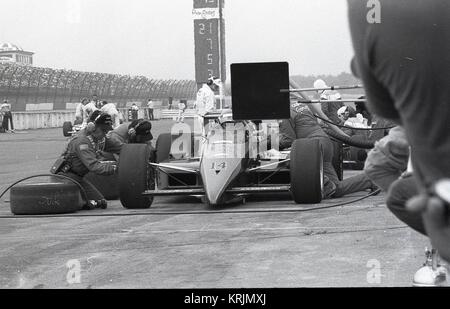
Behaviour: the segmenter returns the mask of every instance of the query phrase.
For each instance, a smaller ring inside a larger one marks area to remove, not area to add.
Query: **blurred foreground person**
[[[413,197],[419,193],[418,187],[413,176],[413,170],[410,161],[410,149],[404,129],[398,126],[390,130],[388,135],[376,143],[374,149],[370,151],[364,169],[369,178],[380,187],[383,191],[387,193],[386,203],[390,211],[400,220],[416,231],[425,236],[427,235],[421,214],[408,211],[407,206],[407,202]],[[446,269],[440,265],[438,253],[434,249],[430,251],[426,249],[426,264],[416,272],[413,281],[414,285],[419,286],[437,286],[446,285],[447,275]]]
[[[433,245],[445,260],[450,261],[450,222],[448,212],[448,190],[436,190],[450,178],[450,69],[450,2],[446,0],[401,0],[395,1],[379,0],[382,10],[380,23],[368,23],[368,15],[367,2],[358,0],[348,0],[350,25],[355,55],[352,67],[354,72],[364,83],[370,110],[382,117],[392,120],[404,127],[408,141],[410,145],[415,178],[417,182],[419,194],[408,203],[409,210],[422,213],[425,229]],[[442,191],[439,197],[435,193]]]

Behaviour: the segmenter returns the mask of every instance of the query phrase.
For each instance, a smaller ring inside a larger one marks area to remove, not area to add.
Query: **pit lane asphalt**
[[[156,216],[23,219],[0,219],[0,288],[195,288],[348,287],[411,286],[412,275],[424,262],[423,250],[429,242],[397,220],[385,207],[382,194],[346,207],[299,213],[263,213],[196,215],[192,214]],[[15,180],[35,174],[46,173],[67,142],[59,128],[0,135],[0,192]],[[152,211],[194,211],[207,209],[196,198],[162,197],[155,200]],[[287,196],[267,197],[247,199],[246,205],[235,205],[233,209],[254,209],[299,208]],[[79,261],[81,268],[81,284],[70,284],[67,280],[68,262]],[[131,211],[123,209],[118,201],[112,201],[105,213],[126,213]],[[170,121],[154,122],[154,136],[167,131]],[[0,215],[10,215],[7,196],[0,201]],[[327,206],[348,198],[323,202]],[[100,210],[85,214],[101,214]],[[377,281],[377,265],[381,275]],[[348,199],[363,195],[355,194]]]

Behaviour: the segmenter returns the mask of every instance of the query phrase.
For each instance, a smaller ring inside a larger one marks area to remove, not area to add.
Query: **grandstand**
[[[3,63],[0,66],[0,99],[7,99],[12,106],[12,111],[26,111],[29,104],[52,103],[53,110],[65,110],[68,103],[79,102],[81,97],[89,97],[95,93],[102,99],[119,104],[118,107],[124,107],[127,102],[146,102],[150,97],[154,100],[165,100],[169,98],[176,100],[193,100],[197,90],[195,80],[161,80],[151,79],[141,76],[134,76],[87,72],[58,69],[43,68]]]

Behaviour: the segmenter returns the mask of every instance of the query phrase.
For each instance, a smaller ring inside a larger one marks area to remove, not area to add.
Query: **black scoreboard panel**
[[[275,62],[271,63],[253,63],[231,64],[231,71],[232,105],[234,120],[259,120],[290,119],[290,94],[286,92],[281,93],[280,89],[289,89],[289,66],[287,62]]]
[[[219,19],[212,19],[210,20],[194,20],[195,34],[195,58],[197,70],[196,71],[196,81],[200,83],[205,83],[208,79],[208,78],[213,76],[220,77],[220,61],[219,42],[220,42],[218,33],[219,29]]]
[[[213,76],[226,80],[225,69],[225,40],[224,21],[222,17],[222,11],[224,0],[194,0],[194,9],[197,13],[194,20],[195,44],[196,81],[199,84],[205,83],[209,78]],[[212,14],[213,11],[217,14]]]

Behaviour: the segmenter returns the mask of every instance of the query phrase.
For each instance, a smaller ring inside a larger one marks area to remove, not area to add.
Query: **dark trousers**
[[[2,125],[3,129],[8,130],[10,130],[9,127],[9,122],[11,126],[11,130],[15,130],[14,129],[12,113],[10,112],[5,112],[4,116],[3,117]]]
[[[154,109],[148,109],[148,116],[149,120],[154,120]]]
[[[389,190],[386,203],[390,211],[400,220],[418,232],[426,236],[426,232],[424,226],[421,214],[417,214],[411,213],[407,211],[405,206],[407,201],[413,197],[419,194],[419,191],[415,181],[414,177],[409,177],[398,180],[392,184]]]
[[[89,200],[96,200],[94,201],[105,199],[104,197],[94,185],[83,177],[80,176],[70,172],[68,173],[59,173],[62,175],[70,178],[78,182],[82,186],[86,193],[88,201]],[[86,197],[82,194],[83,200]]]
[[[324,184],[325,188],[325,198],[337,198],[353,193],[363,191],[374,188],[372,181],[363,173],[359,175],[344,179],[343,181],[340,181],[336,172],[332,164],[333,154],[333,145],[330,139],[325,137],[315,138],[318,139],[322,147],[323,151],[323,156],[324,164],[323,162],[324,175],[329,181],[333,183],[335,189],[328,189],[329,193],[326,189],[331,187],[327,184],[327,180],[326,178]]]

